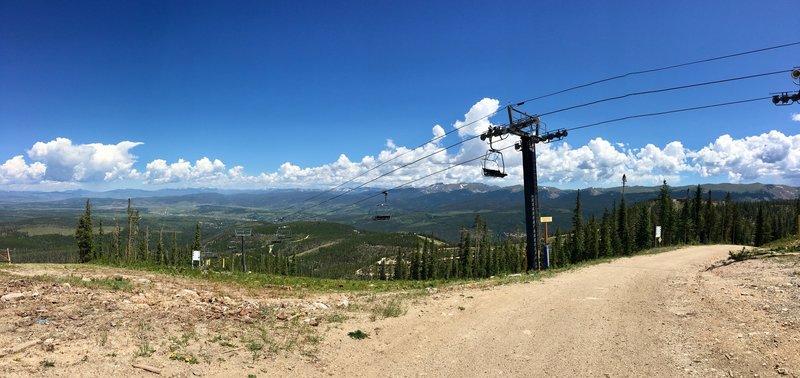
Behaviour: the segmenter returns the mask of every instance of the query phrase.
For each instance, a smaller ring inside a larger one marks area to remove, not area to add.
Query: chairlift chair
[[[284,240],[291,238],[291,227],[287,225],[283,225],[278,227],[272,241],[273,244],[281,243]]]
[[[493,149],[489,149],[486,154],[482,161],[482,165],[483,175],[487,177],[502,178],[507,176],[505,169],[503,156],[501,152]]]
[[[372,220],[377,221],[387,221],[391,219],[391,210],[387,202],[388,192],[386,191],[381,192],[384,196],[384,202],[377,204],[373,212]]]
[[[284,226],[279,226],[276,232],[276,234],[277,238],[282,239],[287,239],[291,238],[292,232],[291,227],[288,225],[282,225]]]

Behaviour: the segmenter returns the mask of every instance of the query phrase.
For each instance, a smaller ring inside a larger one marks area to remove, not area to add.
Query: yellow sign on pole
[[[540,217],[540,222],[543,223],[548,223],[552,222],[552,217],[548,216],[549,217]]]

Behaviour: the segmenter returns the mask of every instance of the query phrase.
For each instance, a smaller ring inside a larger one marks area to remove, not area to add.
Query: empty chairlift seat
[[[496,150],[490,149],[486,154],[482,162],[483,175],[488,177],[503,178],[507,176],[507,173],[505,172],[504,161],[503,156],[501,152]]]

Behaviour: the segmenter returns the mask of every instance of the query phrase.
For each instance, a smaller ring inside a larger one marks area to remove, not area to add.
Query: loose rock
[[[13,292],[3,295],[0,299],[0,300],[5,301],[13,301],[18,300],[24,298],[24,294],[20,292]]]

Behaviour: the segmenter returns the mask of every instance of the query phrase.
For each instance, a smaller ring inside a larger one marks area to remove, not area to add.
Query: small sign
[[[661,238],[661,226],[655,226],[655,238]]]
[[[551,223],[553,218],[550,216],[546,217],[540,217],[540,222],[543,223]]]
[[[201,259],[200,258],[200,251],[196,250],[195,250],[193,251],[192,252],[192,261],[198,261],[198,263]]]

